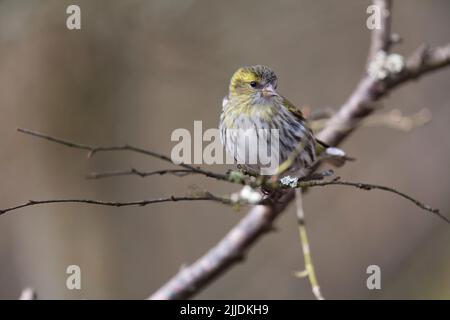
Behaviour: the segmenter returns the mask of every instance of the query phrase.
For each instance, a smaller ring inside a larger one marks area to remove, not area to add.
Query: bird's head
[[[237,98],[248,98],[257,101],[262,101],[269,102],[270,100],[279,99],[280,97],[276,91],[277,85],[277,77],[271,69],[265,66],[259,65],[254,65],[256,66],[243,67],[237,70],[234,74],[231,79],[229,88],[230,98],[236,97]]]

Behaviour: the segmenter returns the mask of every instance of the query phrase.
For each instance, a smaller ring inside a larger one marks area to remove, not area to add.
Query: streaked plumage
[[[280,164],[286,160],[299,145],[303,148],[299,155],[287,174],[298,176],[303,176],[308,168],[316,161],[317,154],[324,150],[324,146],[318,143],[301,112],[285,98],[276,92],[277,84],[277,77],[272,70],[265,66],[257,65],[238,69],[231,78],[228,95],[223,99],[223,108],[220,120],[220,126],[221,138],[227,152],[236,157],[235,150],[244,147],[243,129],[279,129],[279,156],[278,160]],[[246,162],[244,168],[259,173],[262,163],[250,164]],[[256,135],[254,142],[259,144],[259,139],[268,139],[264,136]],[[269,143],[270,148],[273,148],[273,144]],[[239,161],[244,159],[235,159]]]

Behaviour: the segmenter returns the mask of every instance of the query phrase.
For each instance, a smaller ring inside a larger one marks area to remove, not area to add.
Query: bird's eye
[[[250,84],[251,87],[256,88],[258,84],[256,81],[251,81]]]

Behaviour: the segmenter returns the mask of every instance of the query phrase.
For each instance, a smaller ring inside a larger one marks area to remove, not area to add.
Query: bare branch
[[[429,109],[425,108],[415,113],[410,115],[403,115],[399,109],[393,109],[386,113],[382,114],[373,114],[361,122],[360,127],[384,126],[401,131],[408,132],[416,128],[423,126],[431,121],[432,117],[431,113]],[[311,128],[316,132],[322,129],[327,125],[328,119],[322,119],[318,120],[315,120],[310,123]]]
[[[431,213],[435,214],[445,221],[450,223],[449,219],[440,213],[440,211],[431,207],[408,195],[393,188],[380,185],[343,181],[338,177],[332,180],[328,181],[323,180],[323,178],[330,175],[329,171],[321,173],[311,173],[310,177],[300,180],[295,180],[295,185],[289,184],[284,184],[280,181],[262,180],[258,182],[251,182],[247,184],[253,188],[263,187],[269,190],[277,191],[299,188],[305,189],[318,186],[342,185],[355,187],[360,189],[367,190],[378,189],[396,194],[410,201],[420,208]],[[56,203],[81,203],[106,206],[122,207],[127,206],[145,206],[151,204],[165,202],[210,200],[227,204],[249,204],[245,199],[232,200],[230,197],[216,196],[209,192],[202,192],[192,196],[173,196],[155,199],[124,202],[95,200],[91,199],[66,199],[30,200],[28,202],[4,209],[0,209],[0,215],[29,206]],[[274,200],[269,197],[257,203],[250,204],[262,204],[270,203]],[[112,176],[115,173],[105,173],[104,175]],[[154,173],[158,173],[156,170]],[[192,173],[190,170],[188,173]],[[240,182],[234,182],[240,184]]]
[[[363,121],[362,126],[386,126],[390,128],[403,131],[408,132],[416,128],[423,126],[431,121],[432,117],[431,113],[429,109],[425,108],[411,115],[404,116],[400,110],[396,109],[391,110],[387,113],[379,115],[375,114],[367,118],[367,120]]]
[[[380,28],[376,28],[372,30],[371,37],[371,42],[369,50],[368,59],[367,65],[369,65],[380,51],[388,52],[392,43],[391,26],[391,18],[392,0],[374,0],[372,3],[380,9],[381,20],[381,24]]]
[[[173,164],[187,169],[195,173],[201,174],[209,177],[224,181],[228,181],[228,175],[214,172],[202,169],[188,164],[180,163],[174,163],[171,158],[163,154],[158,153],[153,151],[141,148],[126,144],[121,146],[95,146],[77,143],[75,142],[59,138],[42,133],[22,128],[17,128],[17,131],[36,137],[40,138],[76,149],[85,150],[89,152],[87,157],[91,157],[100,152],[119,151],[128,151],[142,154],[156,158]]]
[[[440,69],[449,65],[450,65],[450,43],[443,46],[433,48],[425,44],[421,46],[407,59],[405,68],[401,73],[390,76],[386,81],[386,89],[391,89],[408,81],[417,79],[426,74]]]
[[[242,260],[247,250],[264,234],[271,230],[273,221],[286,207],[294,197],[295,191],[289,188],[287,193],[282,196],[282,198],[265,205],[257,205],[214,247],[190,266],[184,268],[168,282],[148,299],[185,299],[200,291],[205,286],[223,272],[237,262]],[[435,214],[450,224],[449,219],[441,214],[438,209],[434,209],[407,195],[392,188],[378,185],[341,181],[337,178],[330,181],[308,181],[300,182],[299,187],[304,188],[320,186],[341,185],[355,187],[364,190],[378,189],[394,193],[412,202],[421,208]],[[312,284],[318,286],[314,276]],[[319,297],[318,292],[315,288],[315,294]]]
[[[243,260],[247,249],[251,246],[260,234],[270,231],[272,222],[275,217],[274,212],[271,206],[257,205],[252,210],[252,214],[245,217],[215,246],[193,264],[180,270],[172,279],[150,297],[149,299],[161,300],[174,299],[183,299],[191,297],[229,267],[234,264]]]
[[[203,192],[199,195],[187,196],[173,196],[161,198],[144,200],[124,202],[111,201],[107,201],[88,199],[60,199],[38,200],[30,200],[25,203],[4,209],[0,209],[0,216],[8,212],[26,207],[46,204],[55,203],[80,203],[104,206],[118,207],[135,206],[145,206],[151,204],[167,202],[188,201],[201,201],[206,200],[219,202],[225,204],[230,204],[232,203],[230,199],[226,197],[217,196],[212,194],[208,192]]]
[[[314,265],[312,258],[306,227],[305,222],[305,216],[303,207],[302,192],[299,188],[296,192],[297,222],[299,231],[299,237],[302,250],[304,257],[305,269],[299,272],[294,273],[296,276],[301,278],[307,276],[311,285],[312,291],[317,300],[324,300],[317,278]]]
[[[87,175],[87,179],[96,179],[121,176],[135,175],[143,178],[146,177],[156,175],[164,175],[169,174],[181,177],[191,174],[198,174],[198,172],[195,172],[189,169],[167,169],[151,171],[148,172],[139,170],[134,168],[127,170],[116,171],[100,172],[93,172]]]
[[[300,182],[298,187],[304,188],[320,186],[338,185],[355,187],[362,190],[372,190],[376,189],[385,191],[396,194],[408,200],[413,203],[420,208],[436,215],[440,218],[450,224],[450,219],[445,216],[441,213],[439,209],[432,208],[431,206],[427,205],[412,197],[408,195],[393,188],[380,185],[353,182],[343,181],[338,177],[333,180],[329,181],[314,181]]]
[[[420,49],[408,59],[405,67],[402,72],[395,74],[390,74],[386,79],[377,79],[366,74],[350,97],[341,107],[337,113],[330,119],[324,129],[318,134],[318,138],[330,145],[336,146],[340,143],[368,116],[376,110],[376,102],[387,95],[393,89],[400,85],[416,79],[421,76],[444,67],[450,65],[450,43],[448,45],[431,49]]]

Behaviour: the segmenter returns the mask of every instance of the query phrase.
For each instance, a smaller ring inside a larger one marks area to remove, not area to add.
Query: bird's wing
[[[304,117],[302,112],[293,104],[290,101],[283,97],[283,104],[289,111],[290,112],[301,121],[306,121]]]
[[[341,166],[347,161],[353,161],[354,158],[347,157],[344,151],[338,148],[332,147],[321,141],[315,138],[316,147],[316,151],[317,155],[321,155],[325,161],[326,160],[332,164],[337,167]],[[306,121],[302,112],[298,108],[285,98],[283,96],[283,103],[286,108],[301,121]]]

